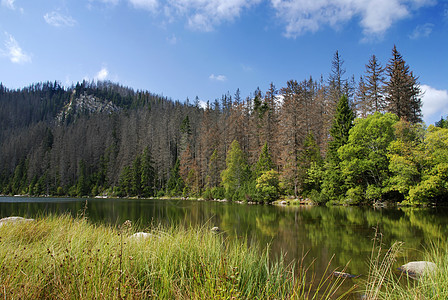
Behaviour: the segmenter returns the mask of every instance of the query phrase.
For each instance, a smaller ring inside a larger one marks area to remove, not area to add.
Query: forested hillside
[[[394,46],[391,58],[384,68],[373,54],[367,65],[365,75],[357,81],[345,75],[344,62],[337,51],[334,56],[329,76],[317,79],[291,80],[279,89],[272,84],[267,91],[256,90],[244,98],[238,90],[201,106],[199,100],[179,102],[145,91],[138,91],[109,82],[83,82],[69,88],[62,87],[58,82],[37,83],[23,89],[11,90],[0,84],[0,193],[6,194],[93,196],[196,196],[248,201],[270,202],[282,196],[306,196],[319,203],[374,203],[380,201],[408,201],[412,203],[444,202],[447,194],[448,130],[431,126],[427,130],[421,123],[421,93],[418,80]],[[443,118],[438,127],[447,127]]]

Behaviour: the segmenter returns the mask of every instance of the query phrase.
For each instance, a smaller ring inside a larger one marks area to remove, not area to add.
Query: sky
[[[42,81],[58,81],[66,87],[83,80],[109,80],[137,90],[145,90],[181,101],[198,98],[202,101],[213,101],[227,93],[234,95],[238,88],[244,98],[251,95],[259,87],[264,93],[272,82],[279,90],[291,79],[301,81],[311,76],[316,79],[327,78],[331,70],[331,63],[336,50],[344,61],[347,77],[364,75],[369,58],[375,54],[384,67],[391,57],[392,47],[396,47],[419,80],[423,92],[423,108],[424,120],[428,126],[448,114],[448,0],[135,0],[0,0],[0,82],[9,89],[18,89]]]

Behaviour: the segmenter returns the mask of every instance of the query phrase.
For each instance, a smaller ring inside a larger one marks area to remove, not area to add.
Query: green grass
[[[418,300],[429,299],[433,300],[438,299],[448,299],[448,248],[447,243],[439,244],[434,244],[423,253],[422,260],[433,262],[437,265],[435,272],[428,272],[416,279],[409,278],[406,274],[397,272],[395,268],[397,265],[396,260],[401,250],[402,243],[397,242],[383,254],[381,243],[381,238],[375,240],[370,261],[370,267],[368,279],[365,283],[364,299],[374,300],[379,299],[414,299]]]
[[[139,229],[126,222],[117,228],[109,226],[92,224],[84,218],[73,218],[67,215],[42,217],[32,222],[6,224],[0,228],[0,299],[208,299],[334,299],[342,280],[332,280],[327,273],[322,279],[316,280],[300,262],[296,265],[286,264],[280,259],[274,262],[270,260],[268,250],[264,251],[240,241],[231,241],[222,234],[215,234],[207,228],[161,227],[151,229],[152,237],[145,239],[133,239],[129,237]]]

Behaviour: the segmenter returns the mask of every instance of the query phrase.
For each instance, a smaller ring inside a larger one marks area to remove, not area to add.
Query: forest
[[[448,122],[445,118],[427,127],[421,120],[422,93],[418,79],[394,45],[389,61],[383,64],[373,54],[366,64],[364,74],[358,80],[345,74],[344,62],[337,50],[334,54],[328,76],[287,81],[284,87],[276,88],[273,83],[265,93],[258,88],[247,97],[243,97],[238,89],[203,105],[198,99],[177,101],[146,91],[135,90],[110,82],[80,82],[70,87],[64,87],[58,82],[37,83],[25,88],[13,90],[0,84],[0,194],[37,196],[184,197],[267,203],[283,198],[306,198],[316,204],[373,205],[387,202],[414,205],[444,204],[448,202]]]

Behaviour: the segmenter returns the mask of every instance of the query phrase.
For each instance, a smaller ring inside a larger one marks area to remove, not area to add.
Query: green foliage
[[[350,129],[353,127],[353,121],[355,117],[353,112],[349,104],[347,96],[343,95],[340,99],[337,106],[335,115],[332,126],[330,130],[331,139],[328,145],[327,159],[334,161],[339,161],[337,152],[340,147],[347,143]]]
[[[356,188],[357,199],[362,200],[378,201],[382,200],[380,191],[384,188],[389,177],[389,162],[387,152],[389,145],[394,139],[394,129],[393,125],[398,121],[396,116],[388,113],[384,115],[378,112],[363,119],[357,119],[355,125],[350,132],[349,138],[347,144],[342,146],[338,151],[339,157],[341,161],[341,174],[345,180],[346,187],[351,189]],[[363,191],[369,190],[369,195],[359,195],[359,188]],[[350,197],[354,195],[346,195]]]
[[[265,143],[263,147],[258,160],[255,167],[255,176],[258,177],[263,173],[270,170],[274,168],[274,164],[273,164],[267,143]]]
[[[258,197],[262,202],[266,203],[270,203],[278,199],[280,195],[280,188],[279,173],[273,170],[269,170],[262,173],[256,180],[256,186]]]
[[[242,193],[244,193],[248,186],[247,184],[251,179],[251,173],[246,157],[241,148],[238,142],[234,140],[231,145],[229,150],[227,154],[226,163],[227,168],[221,173],[222,184],[225,189],[227,198],[235,200],[237,199],[244,200]]]
[[[448,180],[447,176],[448,148],[448,129],[431,126],[425,131],[418,127],[411,128],[410,133],[405,135],[401,135],[401,138],[396,140],[389,148],[390,165],[389,167],[393,175],[390,180],[389,188],[402,194],[407,203],[413,204],[444,203],[448,202]],[[400,132],[400,127],[396,129]]]
[[[443,115],[440,120],[435,123],[435,126],[438,127],[448,129],[448,119],[444,118],[443,119]]]

